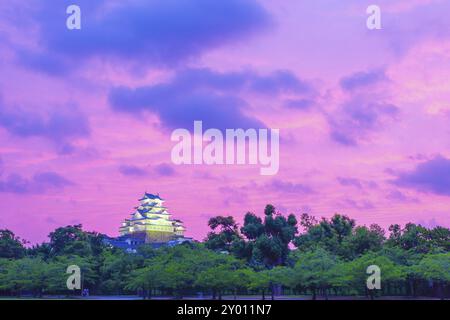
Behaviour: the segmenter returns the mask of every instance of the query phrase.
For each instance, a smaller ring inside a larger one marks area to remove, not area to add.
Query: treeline
[[[184,296],[202,293],[219,299],[224,295],[261,294],[263,298],[281,294],[309,295],[314,299],[319,295],[327,298],[334,295],[343,296],[364,295],[372,298],[383,295],[443,297],[450,297],[450,230],[443,227],[427,228],[411,223],[402,228],[398,225],[391,225],[388,236],[380,226],[356,226],[355,221],[346,216],[336,214],[330,219],[317,220],[306,214],[302,215],[299,222],[293,214],[286,217],[276,212],[273,206],[267,205],[262,218],[250,212],[246,214],[241,228],[232,217],[214,217],[208,221],[211,231],[203,243],[188,243],[174,247],[155,249],[145,245],[139,248],[137,253],[128,253],[120,249],[109,247],[101,234],[83,231],[81,225],[59,228],[49,234],[49,242],[27,248],[26,243],[8,230],[0,230],[0,295],[19,296],[25,294],[40,296],[53,294],[66,295],[79,294],[79,290],[71,293],[66,286],[67,277],[66,270],[69,265],[77,265],[81,268],[83,288],[89,288],[91,294],[139,294],[145,298],[150,298],[155,295],[168,295],[180,298]],[[369,265],[378,265],[381,270],[381,290],[368,290],[366,285],[367,275],[366,270]]]

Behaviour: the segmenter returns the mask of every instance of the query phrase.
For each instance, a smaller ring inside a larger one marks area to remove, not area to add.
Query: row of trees
[[[212,250],[229,253],[240,259],[244,259],[253,270],[268,271],[272,291],[276,291],[277,285],[282,285],[295,291],[307,291],[315,297],[318,292],[326,296],[330,293],[345,295],[360,294],[375,294],[366,290],[367,266],[376,265],[381,268],[383,287],[379,294],[393,295],[432,295],[442,297],[449,293],[450,275],[450,229],[438,226],[430,229],[411,223],[402,228],[398,224],[390,225],[388,238],[380,225],[357,226],[354,220],[346,216],[337,214],[330,219],[323,218],[319,221],[308,214],[302,214],[299,223],[294,215],[284,216],[276,212],[274,206],[268,205],[265,209],[263,219],[250,212],[245,215],[243,227],[239,228],[233,217],[215,217],[210,219],[209,224],[212,230],[205,241],[206,247]]]
[[[339,215],[318,221],[309,215],[302,215],[299,223],[294,215],[284,216],[276,212],[273,206],[267,205],[262,218],[252,213],[246,213],[242,227],[238,226],[233,217],[215,217],[208,220],[211,231],[203,243],[189,243],[170,248],[153,249],[149,246],[141,246],[136,254],[131,254],[106,245],[101,234],[83,231],[81,225],[58,228],[49,235],[49,242],[27,249],[26,243],[7,230],[0,230],[0,295],[17,295],[28,293],[38,296],[49,294],[70,294],[66,286],[67,277],[66,270],[69,265],[78,265],[81,269],[83,286],[95,294],[140,294],[148,299],[154,295],[170,295],[178,297],[203,293],[219,299],[222,295],[253,294],[269,295],[288,294],[301,294],[327,297],[331,295],[420,295],[444,297],[450,293],[450,230],[442,227],[429,229],[411,223],[402,228],[396,224],[389,228],[389,236],[378,226],[356,226],[355,221],[345,216]],[[381,270],[382,289],[378,291],[367,290],[366,283],[367,275],[366,270],[369,265],[378,265]]]

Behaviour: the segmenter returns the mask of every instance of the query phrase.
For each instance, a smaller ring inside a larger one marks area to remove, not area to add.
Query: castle
[[[124,220],[119,230],[120,234],[119,238],[110,238],[104,239],[110,246],[122,248],[134,252],[140,245],[148,244],[155,248],[162,246],[171,246],[186,242],[192,241],[192,239],[184,237],[184,233],[185,229],[181,220],[173,219],[164,204],[164,200],[158,195],[151,194],[146,192],[143,197],[139,199],[140,203],[135,209],[130,218]]]
[[[160,196],[147,193],[145,193],[143,197],[139,199],[140,203],[139,207],[135,207],[135,212],[131,214],[131,218],[125,220],[119,230],[121,236],[142,234],[145,238],[145,242],[165,242],[179,238],[183,238],[185,229],[181,221],[171,219],[171,215],[163,205],[164,201]]]

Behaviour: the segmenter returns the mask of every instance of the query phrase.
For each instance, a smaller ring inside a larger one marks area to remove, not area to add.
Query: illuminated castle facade
[[[164,200],[160,196],[147,193],[145,193],[143,197],[139,199],[140,203],[136,210],[132,213],[130,218],[125,220],[119,230],[121,237],[140,239],[141,242],[148,243],[162,243],[184,239],[184,233],[185,229],[181,221],[173,219],[164,204]]]

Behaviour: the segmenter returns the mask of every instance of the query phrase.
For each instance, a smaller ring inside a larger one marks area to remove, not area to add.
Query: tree
[[[164,266],[155,262],[154,264],[143,268],[138,269],[133,271],[124,284],[126,290],[135,290],[139,291],[142,290],[144,300],[147,297],[151,298],[152,290],[165,286],[162,280],[163,278]]]
[[[249,289],[254,290],[260,291],[261,292],[262,300],[265,300],[265,295],[267,291],[271,285],[271,279],[268,270],[265,270],[257,272],[253,271],[249,274],[250,281],[249,284]]]
[[[105,250],[99,258],[101,262],[99,269],[100,277],[99,283],[100,283],[99,291],[106,293],[122,293],[122,291],[126,286],[129,279],[129,275],[133,273],[133,271],[143,266],[143,258],[139,255],[129,254],[121,250]],[[126,290],[136,290],[127,288]],[[135,278],[131,277],[131,281]]]
[[[18,237],[11,231],[3,228],[0,232],[0,258],[7,258],[18,259],[24,257],[26,250],[24,246],[26,242]]]
[[[224,264],[209,268],[199,273],[196,279],[195,284],[200,287],[205,288],[211,289],[213,293],[213,298],[214,300],[217,294],[220,301],[221,300],[223,291],[228,289],[229,290],[234,289],[236,285],[236,279],[234,274],[234,270],[235,271],[231,265]]]
[[[292,275],[291,268],[284,266],[277,266],[267,272],[270,280],[270,284],[272,296],[272,300],[274,300],[274,296],[276,292],[276,289],[280,288],[281,290],[281,286],[289,287]]]
[[[234,295],[235,299],[237,298],[237,294],[239,290],[246,290],[250,288],[251,281],[252,277],[254,271],[250,268],[244,266],[242,267],[237,269],[233,271],[233,275]]]
[[[49,253],[53,256],[65,254],[70,255],[86,256],[99,255],[106,246],[103,244],[104,235],[93,232],[86,232],[82,230],[82,224],[77,225],[71,225],[64,227],[57,228],[57,229],[49,234],[50,241],[49,245],[51,249]]]
[[[210,232],[205,240],[206,247],[212,250],[223,251],[231,252],[232,243],[241,239],[238,229],[238,225],[237,224],[232,216],[225,217],[221,216],[217,216],[210,219],[208,223],[209,227],[213,230]],[[218,229],[218,232],[215,231]]]
[[[372,251],[378,251],[382,249],[383,244],[385,240],[384,231],[381,227],[375,224],[372,224],[369,229],[365,226],[359,226],[354,229],[350,235],[345,238],[342,244],[342,252],[345,252],[344,255],[347,258],[355,258],[367,252]]]
[[[239,241],[233,245],[233,252],[240,258],[246,258],[253,267],[258,268],[271,268],[274,266],[285,264],[289,251],[289,245],[294,238],[297,232],[297,221],[294,215],[290,214],[287,218],[275,212],[275,207],[271,205],[267,205],[264,211],[265,216],[264,221],[252,213],[247,213],[244,218],[244,224],[240,232],[246,237],[246,241],[244,240]]]
[[[48,294],[79,294],[79,291],[68,291],[66,284],[68,276],[66,272],[68,265],[78,265],[81,270],[82,287],[90,289],[93,294],[119,294],[139,290],[145,299],[156,294],[171,295],[179,298],[204,290],[220,298],[225,294],[256,291],[265,299],[268,292],[274,297],[282,286],[310,293],[314,299],[319,295],[327,297],[331,290],[337,295],[366,295],[372,298],[376,295],[420,295],[445,297],[449,293],[450,275],[449,229],[442,227],[427,228],[410,223],[403,228],[398,225],[391,225],[389,239],[385,238],[383,229],[377,225],[365,226],[355,226],[354,220],[340,214],[320,221],[304,213],[299,223],[304,229],[297,238],[297,221],[293,215],[284,216],[276,212],[273,206],[267,205],[262,218],[247,212],[240,234],[237,225],[232,217],[217,217],[210,219],[209,224],[214,235],[206,239],[205,243],[192,243],[155,249],[144,244],[134,254],[103,245],[103,235],[83,231],[81,225],[59,228],[50,234],[50,241],[27,249],[23,241],[8,230],[0,230],[0,295],[15,295],[32,294],[37,297]],[[381,291],[368,290],[366,283],[368,278],[367,267],[377,265],[381,271]],[[298,249],[290,250],[294,238]]]
[[[412,223],[408,223],[403,229],[398,225],[392,225],[388,228],[391,233],[388,241],[388,245],[394,246],[398,246],[404,250],[413,250],[419,253],[426,253],[430,252],[433,248],[429,239],[429,230],[421,226]]]
[[[368,290],[367,285],[367,280],[368,276],[367,271],[367,267],[374,265],[379,267],[381,271],[381,276],[382,290],[388,292],[396,286],[401,286],[407,276],[406,269],[402,266],[395,263],[387,257],[380,253],[370,252],[348,263],[346,270],[348,273],[348,286],[354,288],[360,292],[364,292],[369,294],[372,300],[375,294],[374,290]]]
[[[0,290],[8,291],[19,296],[25,291],[31,292],[36,296],[41,296],[48,287],[48,280],[50,275],[49,271],[48,264],[40,259],[23,258],[23,259],[12,260],[9,264],[4,264],[5,268],[0,277]]]
[[[430,230],[428,232],[428,236],[430,244],[430,247],[436,252],[440,251],[445,252],[450,252],[450,229],[439,226],[437,226]]]
[[[443,299],[445,298],[444,289],[446,285],[450,283],[450,253],[443,253],[439,254],[428,254],[422,259],[418,265],[411,267],[412,270],[418,274],[422,279],[434,282],[436,283],[438,290],[438,295]]]
[[[93,257],[83,257],[75,255],[60,255],[49,260],[49,264],[55,264],[54,268],[59,270],[57,275],[52,279],[56,282],[53,285],[55,291],[68,293],[72,294],[80,292],[78,291],[67,291],[66,281],[68,277],[66,271],[69,266],[75,265],[80,268],[81,276],[81,283],[82,289],[89,289],[93,294],[97,289],[101,275],[100,274],[99,265],[100,261]]]
[[[304,214],[302,217],[301,225],[305,227],[305,232],[295,238],[294,243],[301,251],[308,251],[313,250],[317,247],[321,247],[330,252],[334,252],[343,257],[348,253],[348,249],[342,244],[348,237],[352,235],[353,229],[355,225],[355,221],[344,215],[336,214],[329,220],[323,218],[318,224],[314,218]]]
[[[318,292],[322,292],[327,298],[328,296],[327,290],[331,288],[333,283],[332,281],[333,277],[333,269],[338,262],[338,258],[321,248],[315,250],[299,254],[299,257],[294,266],[290,286],[294,288],[300,286],[311,290],[313,296],[313,300],[315,300]]]

